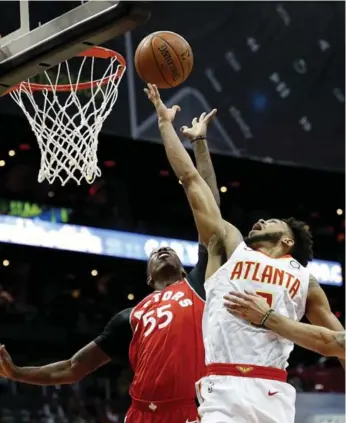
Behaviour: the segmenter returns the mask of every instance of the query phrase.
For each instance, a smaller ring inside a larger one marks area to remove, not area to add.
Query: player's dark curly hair
[[[307,266],[308,262],[312,260],[313,254],[313,239],[309,227],[305,222],[297,220],[292,217],[282,220],[288,225],[292,232],[294,237],[294,245],[290,253],[294,259],[298,261],[303,267]]]

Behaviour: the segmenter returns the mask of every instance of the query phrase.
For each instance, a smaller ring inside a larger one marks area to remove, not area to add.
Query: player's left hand
[[[153,104],[156,110],[158,116],[159,122],[167,121],[172,122],[175,117],[177,112],[181,110],[179,106],[175,105],[170,108],[167,108],[161,99],[157,86],[154,84],[147,83],[147,88],[143,89],[148,98]]]
[[[192,123],[191,127],[183,126],[181,129],[181,133],[187,138],[191,141],[192,141],[197,137],[202,137],[206,138],[208,125],[216,114],[217,113],[217,109],[213,109],[212,111],[207,114],[206,112],[202,113],[199,118],[195,117],[192,121]]]
[[[5,345],[0,345],[0,375],[9,379],[13,379],[16,373],[17,368],[14,364],[10,355],[7,351],[5,347]]]
[[[225,303],[224,304],[228,312],[232,313],[238,317],[248,320],[254,324],[259,325],[263,318],[270,308],[268,304],[266,299],[263,297],[248,291],[243,292],[239,292],[231,291],[229,294],[224,296]]]

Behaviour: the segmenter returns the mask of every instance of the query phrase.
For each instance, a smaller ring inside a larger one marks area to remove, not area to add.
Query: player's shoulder
[[[194,295],[200,298],[200,295],[196,287],[197,286],[204,283],[204,279],[201,281],[198,280],[198,276],[190,274],[185,278],[171,285],[171,291],[175,293],[184,293],[185,295],[194,296]],[[169,287],[165,289],[169,290]]]
[[[158,293],[154,297],[155,300],[158,301],[161,299],[163,301],[174,301],[178,298],[185,296],[191,296],[191,294],[195,292],[188,277],[185,279],[179,280],[172,284],[167,286],[167,287]]]
[[[229,258],[237,258],[241,256],[247,256],[250,254],[257,254],[258,252],[250,247],[244,242],[246,241],[241,241],[237,246],[234,251],[231,257]]]
[[[153,291],[136,304],[133,308],[133,311],[141,308],[148,302],[152,299],[154,295],[160,293],[160,291]]]
[[[282,266],[292,273],[301,273],[307,276],[308,276],[310,275],[310,271],[290,255],[289,255],[279,258],[279,260]]]

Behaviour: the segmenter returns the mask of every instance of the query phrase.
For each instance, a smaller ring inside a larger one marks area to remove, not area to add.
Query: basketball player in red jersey
[[[56,385],[76,383],[101,366],[116,358],[121,360],[129,354],[130,362],[134,372],[134,376],[130,391],[132,404],[127,414],[126,423],[181,423],[197,421],[197,412],[195,382],[205,374],[205,366],[201,324],[204,305],[204,290],[203,286],[207,260],[207,250],[200,244],[198,263],[190,273],[186,273],[176,253],[171,248],[161,248],[153,252],[148,261],[148,283],[155,291],[132,309],[127,309],[115,315],[110,321],[102,334],[67,360],[39,367],[15,367],[4,345],[0,347],[0,375],[21,382],[38,385]],[[197,164],[215,196],[215,201],[220,202],[215,178],[205,138],[208,124],[214,113],[207,116],[203,115],[198,121],[194,120],[191,128],[185,128],[185,133],[193,143]]]
[[[245,240],[237,228],[228,222],[224,221],[208,187],[201,177],[175,131],[172,122],[180,107],[174,105],[170,110],[163,104],[156,86],[149,84],[145,92],[156,109],[159,128],[168,159],[177,177],[181,180],[190,204],[200,237],[208,248],[208,263],[205,282],[206,300],[203,317],[203,335],[207,368],[207,376],[197,384],[201,404],[199,411],[202,423],[264,423],[293,423],[295,414],[295,389],[286,383],[286,368],[289,355],[293,347],[293,343],[267,330],[263,319],[261,327],[255,327],[245,320],[226,312],[224,298],[230,291],[243,292],[250,289],[265,297],[272,307],[294,320],[300,320],[306,314],[311,323],[342,332],[343,327],[331,310],[324,292],[306,267],[312,256],[312,237],[306,224],[293,218],[283,220],[277,219],[261,220],[256,223]]]

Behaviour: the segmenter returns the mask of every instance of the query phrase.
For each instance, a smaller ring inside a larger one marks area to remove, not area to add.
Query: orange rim
[[[114,74],[111,75],[106,78],[94,80],[94,81],[78,83],[79,84],[57,84],[54,88],[48,84],[44,84],[32,83],[24,81],[11,88],[7,93],[17,89],[23,86],[33,91],[41,91],[45,90],[49,91],[62,92],[71,91],[73,90],[80,91],[96,87],[96,86],[103,85],[107,84],[109,80],[114,79],[120,79],[124,73],[126,68],[126,61],[124,57],[120,54],[115,51],[97,46],[95,46],[83,52],[78,54],[77,57],[91,57],[103,59],[107,59],[116,58],[119,64]]]

